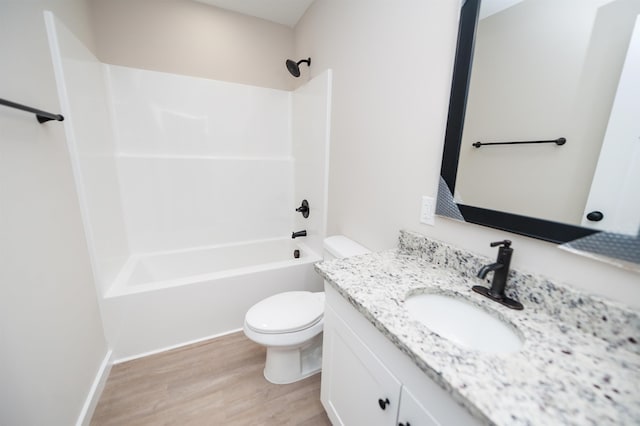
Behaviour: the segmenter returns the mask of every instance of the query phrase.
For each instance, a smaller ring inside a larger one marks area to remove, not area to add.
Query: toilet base
[[[320,372],[322,361],[322,333],[320,333],[305,345],[301,347],[294,346],[290,347],[286,347],[268,346],[267,349],[264,376],[267,381],[276,384],[287,384],[295,382],[311,376]]]

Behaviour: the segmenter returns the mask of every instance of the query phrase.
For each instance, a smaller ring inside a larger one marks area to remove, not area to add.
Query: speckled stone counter
[[[524,304],[524,311],[511,310],[471,291],[471,286],[484,283],[474,276],[481,266],[493,261],[413,233],[401,231],[399,248],[393,250],[319,263],[315,268],[330,284],[392,342],[475,416],[486,423],[501,425],[640,425],[640,314],[623,306],[555,284],[542,277],[511,271],[506,293]],[[422,293],[436,293],[458,297],[479,306],[512,326],[525,340],[520,352],[508,354],[488,354],[466,349],[437,335],[410,317],[402,305],[408,296]]]

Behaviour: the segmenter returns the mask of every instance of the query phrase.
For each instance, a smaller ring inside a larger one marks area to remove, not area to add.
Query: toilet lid
[[[310,327],[320,321],[323,315],[324,307],[324,293],[313,293],[305,291],[293,291],[274,295],[263,300],[250,308],[245,317],[246,324],[255,331],[263,333],[282,333],[299,331]]]

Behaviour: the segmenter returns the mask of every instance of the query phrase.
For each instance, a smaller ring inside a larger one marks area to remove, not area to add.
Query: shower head
[[[309,67],[311,64],[311,58],[307,58],[309,59],[304,59],[297,62],[297,63],[292,60],[288,59],[286,61],[286,65],[288,70],[291,74],[291,75],[295,77],[299,77],[300,76],[300,72],[299,65],[303,63],[306,63]]]

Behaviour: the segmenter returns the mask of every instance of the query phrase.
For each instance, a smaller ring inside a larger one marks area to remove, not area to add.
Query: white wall
[[[294,201],[297,208],[305,198],[310,206],[309,216],[305,218],[299,213],[295,213],[293,230],[307,230],[307,237],[302,240],[317,253],[321,255],[323,248],[322,244],[326,233],[330,131],[331,99],[332,74],[330,70],[326,70],[306,84],[297,89],[292,96],[292,152],[295,160],[294,183]]]
[[[495,257],[495,250],[489,247],[489,242],[506,238],[513,239],[515,251],[513,266],[528,271],[538,272],[576,287],[640,307],[640,288],[636,274],[559,250],[555,245],[487,228],[437,217],[434,227],[419,224],[420,198],[423,194],[436,197],[457,32],[458,2],[446,0],[404,0],[397,2],[378,0],[316,0],[295,29],[297,56],[310,56],[315,60],[310,72],[314,76],[329,68],[333,69],[333,88],[328,233],[344,234],[375,250],[395,247],[399,228],[413,230],[490,257]]]
[[[311,56],[314,61],[309,73],[314,76],[329,68],[333,70],[332,114],[329,189],[329,234],[336,233],[346,234],[371,249],[394,247],[400,227],[417,227],[421,195],[435,195],[446,118],[453,57],[455,48],[458,12],[456,3],[449,0],[405,0],[398,2],[379,0],[315,0],[296,27],[296,57]]]
[[[31,114],[0,107],[0,255],[0,425],[71,425],[77,421],[96,375],[107,352],[73,178],[64,128],[58,121],[40,125]],[[60,109],[43,16],[43,8],[54,10],[87,44],[92,45],[84,1],[4,1],[0,2],[0,92],[2,97],[58,113]]]
[[[103,62],[139,68],[289,90],[293,87],[295,79],[286,72],[284,62],[293,55],[293,30],[289,27],[189,0],[88,0],[91,8],[98,56]]]
[[[118,167],[126,227],[132,252],[151,252],[286,236],[290,234],[293,215],[293,159],[291,155],[290,116],[290,92],[166,73],[114,66],[108,66],[117,139]]]

